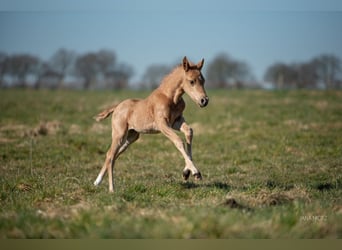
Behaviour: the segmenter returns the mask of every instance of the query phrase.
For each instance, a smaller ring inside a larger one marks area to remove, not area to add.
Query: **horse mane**
[[[178,70],[182,69],[182,65],[179,65],[174,68],[173,68],[171,72],[164,76],[161,81],[160,86],[163,85],[167,84],[171,82],[174,82],[174,79],[177,78],[176,75],[179,74]]]

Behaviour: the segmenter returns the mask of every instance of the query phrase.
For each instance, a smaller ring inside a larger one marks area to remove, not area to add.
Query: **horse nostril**
[[[206,98],[202,98],[200,102],[201,106],[202,107],[203,107],[207,106],[209,99],[208,97],[204,97]]]

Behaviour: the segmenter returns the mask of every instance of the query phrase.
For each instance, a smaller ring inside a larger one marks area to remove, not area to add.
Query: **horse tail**
[[[114,111],[117,106],[118,105],[115,105],[103,111],[95,116],[94,119],[98,122],[103,120],[110,116]]]

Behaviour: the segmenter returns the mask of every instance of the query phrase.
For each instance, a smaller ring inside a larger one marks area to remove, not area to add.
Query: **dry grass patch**
[[[228,201],[228,203],[231,207],[244,208],[255,208],[277,206],[291,204],[296,201],[298,201],[306,203],[310,203],[311,200],[308,191],[303,188],[297,187],[292,188],[294,189],[283,191],[285,190],[279,190],[275,189],[271,190],[262,188],[262,189],[253,190],[252,192],[245,192],[233,191],[229,192],[226,198],[226,205]]]

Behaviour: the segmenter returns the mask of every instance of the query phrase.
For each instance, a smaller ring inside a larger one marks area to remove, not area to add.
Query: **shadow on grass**
[[[227,191],[228,191],[232,190],[232,186],[231,186],[226,183],[221,182],[203,183],[186,182],[182,182],[181,185],[184,189],[188,189],[201,188],[212,188],[221,189]]]
[[[183,183],[181,184],[183,188],[188,189],[199,188],[203,188],[218,189],[223,190],[228,193],[230,191],[234,188],[226,183],[215,181],[216,182],[206,183],[197,183],[189,182]],[[243,212],[252,212],[255,210],[254,209],[247,205],[242,203],[241,202],[236,200],[234,197],[229,196],[225,198],[223,202],[218,205],[229,209],[235,209],[239,210]]]

